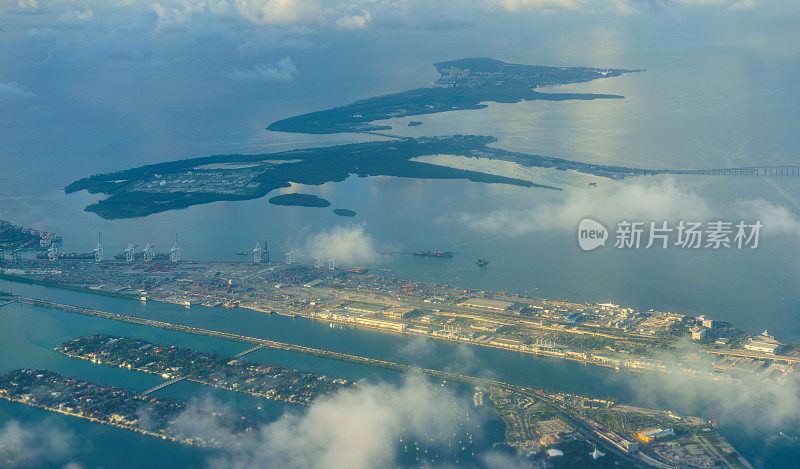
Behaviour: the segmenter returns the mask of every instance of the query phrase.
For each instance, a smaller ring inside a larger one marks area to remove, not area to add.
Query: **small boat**
[[[490,261],[484,258],[479,258],[475,260],[476,265],[480,266],[478,267],[483,267],[487,265]]]

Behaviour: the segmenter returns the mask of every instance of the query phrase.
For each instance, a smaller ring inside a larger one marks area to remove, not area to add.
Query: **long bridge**
[[[17,302],[51,309],[55,309],[78,314],[103,318],[123,322],[154,327],[244,343],[249,343],[255,346],[238,354],[240,356],[264,347],[317,356],[332,359],[402,371],[419,370],[425,374],[439,379],[465,382],[478,386],[494,386],[507,387],[512,385],[498,381],[464,375],[456,373],[437,370],[423,369],[410,365],[334,351],[320,349],[266,339],[247,336],[230,332],[206,329],[193,326],[172,323],[71,305],[62,304],[39,299],[20,297],[14,297]]]
[[[260,349],[266,347],[266,345],[264,344],[260,344],[243,351],[235,355],[234,356],[233,358],[237,359],[243,356]]]
[[[151,393],[159,390],[171,385],[183,380],[187,377],[178,377],[162,383],[151,388],[140,394],[143,395],[147,395]]]
[[[647,174],[703,175],[718,175],[741,176],[765,176],[767,177],[800,176],[800,166],[786,165],[781,166],[760,166],[732,168],[703,169],[685,170],[655,170]]]

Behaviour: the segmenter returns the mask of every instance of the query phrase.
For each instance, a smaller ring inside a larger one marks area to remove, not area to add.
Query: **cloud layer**
[[[418,373],[409,373],[400,385],[363,383],[356,389],[343,391],[318,400],[302,413],[291,412],[264,427],[256,434],[248,438],[240,438],[238,446],[211,462],[211,467],[231,469],[257,467],[276,467],[306,469],[338,467],[361,469],[395,466],[399,441],[424,440],[427,447],[445,447],[468,431],[474,431],[481,422],[468,420],[469,403],[459,399],[443,387],[431,385],[424,376]]]
[[[76,450],[78,441],[75,435],[71,432],[61,430],[47,421],[36,424],[22,424],[15,420],[8,420],[0,429],[0,461],[13,467],[34,467],[60,465],[67,463]]]
[[[3,83],[0,83],[0,99],[20,99],[29,98],[35,96],[31,92],[24,89],[18,83],[14,82],[7,82]]]
[[[444,2],[433,7],[431,3],[418,0],[354,0],[346,2],[337,0],[222,0],[195,2],[184,0],[160,0],[156,2],[141,0],[128,0],[114,3],[113,7],[134,11],[150,10],[158,15],[158,28],[178,24],[188,24],[202,17],[241,18],[253,24],[271,26],[316,26],[343,29],[361,29],[372,24],[385,25],[392,23],[410,25],[425,23],[436,17],[439,23],[446,19],[452,24],[463,23],[487,14],[518,14],[524,12],[556,13],[561,12],[630,14],[654,9],[702,8],[718,11],[736,11],[751,10],[759,6],[752,0],[663,0],[656,2],[643,2],[635,0],[483,0],[475,1],[459,0]],[[95,20],[109,12],[109,3],[96,0],[20,0],[6,13],[19,14],[54,14],[61,22],[85,22]]]
[[[554,230],[574,231],[582,218],[590,218],[613,225],[622,220],[701,220],[707,218],[710,212],[708,205],[699,195],[680,186],[671,177],[659,181],[645,180],[614,182],[602,185],[596,188],[572,190],[568,191],[563,201],[538,205],[522,211],[503,209],[484,214],[460,213],[453,220],[464,224],[475,231],[489,233],[505,233],[517,235],[532,232]]]
[[[258,82],[273,81],[283,81],[285,82],[294,80],[297,74],[297,70],[289,55],[273,64],[264,64],[247,71],[237,70],[231,73],[233,77],[242,81]]]
[[[709,419],[708,406],[712,404],[714,415],[722,426],[737,426],[740,430],[753,437],[798,428],[800,424],[800,378],[796,372],[777,379],[763,379],[750,372],[739,373],[735,382],[726,382],[733,374],[714,372],[709,355],[700,353],[695,345],[685,341],[670,353],[664,353],[655,358],[665,362],[677,372],[639,375],[629,383],[641,401],[656,408],[687,409]],[[708,379],[689,376],[680,372],[687,358],[692,356],[691,367],[716,376],[721,381],[715,382]],[[625,379],[618,374],[609,378],[613,380]]]
[[[669,221],[671,226],[679,220],[705,222],[716,220],[753,222],[757,220],[762,221],[764,234],[800,234],[800,220],[787,208],[762,199],[738,200],[727,206],[713,205],[701,195],[670,177],[658,179],[649,178],[605,183],[596,188],[577,189],[566,191],[564,201],[539,204],[523,210],[501,209],[483,213],[464,212],[438,221],[460,223],[479,233],[520,235],[533,232],[554,231],[574,232],[582,219],[589,218],[599,221],[610,227],[622,221]]]

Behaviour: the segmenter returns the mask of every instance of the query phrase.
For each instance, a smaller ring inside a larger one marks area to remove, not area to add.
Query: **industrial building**
[[[471,298],[461,303],[462,306],[472,307],[486,309],[496,311],[504,311],[511,307],[513,303],[508,301],[496,300],[480,298]]]
[[[670,429],[653,428],[636,432],[637,439],[644,443],[650,443],[660,439],[666,438],[674,435],[674,431]]]

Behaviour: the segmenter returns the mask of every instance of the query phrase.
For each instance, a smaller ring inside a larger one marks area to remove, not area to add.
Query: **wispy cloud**
[[[699,193],[671,177],[657,179],[645,178],[636,180],[614,181],[605,182],[596,188],[572,189],[564,192],[565,198],[560,201],[543,203],[524,209],[498,209],[485,212],[463,212],[439,219],[439,223],[459,223],[478,233],[520,235],[533,232],[555,231],[574,232],[582,218],[592,218],[612,227],[621,221],[687,221],[706,222],[716,220],[753,222],[762,221],[764,235],[781,234],[800,234],[800,219],[786,207],[772,203],[763,199],[737,200],[729,204],[712,203]]]
[[[696,345],[687,341],[677,343],[674,350],[660,354],[655,358],[664,362],[676,372],[638,375],[634,377],[629,375],[613,375],[609,379],[614,381],[623,380],[636,392],[639,401],[656,408],[676,408],[690,409],[702,416],[708,417],[708,405],[712,406],[715,417],[726,425],[735,425],[749,435],[762,435],[766,432],[775,432],[788,429],[796,429],[800,423],[800,377],[795,373],[776,379],[763,379],[750,372],[737,373],[734,382],[727,381],[733,374],[713,369],[710,356],[699,351]],[[718,381],[687,375],[681,371],[687,363],[687,357],[693,357],[689,366],[708,375],[713,375]]]
[[[0,99],[22,99],[34,97],[33,93],[25,89],[15,82],[6,82],[4,83],[0,83]]]
[[[69,464],[78,446],[78,440],[75,434],[70,431],[62,429],[48,420],[35,424],[21,423],[15,420],[8,420],[0,429],[0,459],[6,467],[39,467]],[[75,467],[74,461],[71,466]]]
[[[238,70],[233,71],[231,75],[238,80],[252,82],[277,81],[281,81],[286,82],[294,80],[297,75],[297,70],[289,55],[273,64],[265,64],[246,71]]]
[[[710,212],[708,204],[700,195],[680,185],[671,177],[659,181],[649,180],[612,182],[595,188],[569,190],[564,201],[541,204],[524,210],[501,209],[485,213],[462,213],[439,220],[444,222],[453,221],[463,224],[475,231],[489,233],[508,233],[517,235],[532,232],[554,230],[574,231],[581,219],[589,217],[612,225],[622,220],[672,220],[681,219],[702,220],[708,217]]]

